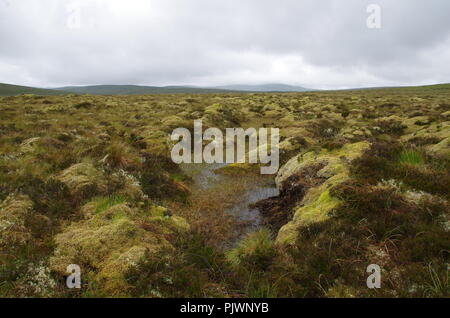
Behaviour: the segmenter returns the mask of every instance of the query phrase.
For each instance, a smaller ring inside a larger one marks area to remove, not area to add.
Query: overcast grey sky
[[[450,0],[221,0],[0,0],[0,82],[45,87],[71,85],[104,84],[131,84],[154,85],[183,84],[210,86],[228,84],[284,83],[314,88],[339,88],[394,85],[405,85],[450,82]],[[367,28],[368,4],[379,4],[381,8],[381,29]]]

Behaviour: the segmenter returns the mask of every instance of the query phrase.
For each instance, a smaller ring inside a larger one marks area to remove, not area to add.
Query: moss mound
[[[163,249],[171,248],[169,241],[172,235],[189,230],[189,226],[182,218],[165,216],[165,209],[160,207],[154,207],[148,210],[141,210],[131,207],[126,203],[121,203],[105,208],[104,201],[96,201],[95,214],[90,219],[69,225],[63,232],[55,237],[56,249],[50,260],[51,268],[61,273],[65,273],[68,264],[77,264],[85,268],[92,269],[93,280],[100,284],[108,294],[113,296],[124,295],[129,287],[123,275],[134,266],[146,255],[152,255]]]

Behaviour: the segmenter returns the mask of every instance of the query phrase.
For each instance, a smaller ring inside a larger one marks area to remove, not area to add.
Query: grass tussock
[[[404,150],[400,153],[399,158],[399,163],[401,164],[418,165],[422,165],[426,162],[423,156],[419,151],[413,150]]]
[[[265,268],[274,256],[274,244],[269,230],[264,228],[256,232],[248,234],[243,240],[239,242],[238,246],[232,250],[227,255],[227,260],[234,266],[241,266],[245,264],[248,266],[257,266]]]

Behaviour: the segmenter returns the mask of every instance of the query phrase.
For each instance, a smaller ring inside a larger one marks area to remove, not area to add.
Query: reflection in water
[[[271,187],[265,186],[263,187],[259,186],[255,188],[249,189],[240,202],[231,208],[226,211],[233,215],[234,215],[241,221],[243,221],[249,224],[248,231],[256,228],[260,226],[262,222],[260,213],[258,209],[250,209],[248,206],[262,200],[279,195],[279,190],[275,186]]]
[[[223,177],[215,173],[214,170],[224,167],[228,164],[224,163],[219,164],[215,163],[213,164],[201,163],[191,163],[189,164],[183,163],[179,166],[185,174],[192,178],[198,188],[203,190],[208,189],[220,184],[220,182]]]
[[[228,209],[226,211],[247,225],[245,232],[248,232],[257,229],[262,223],[261,215],[258,209],[252,209],[248,206],[262,200],[279,195],[279,191],[272,180],[261,178],[256,178],[253,176],[235,176],[234,178],[239,178],[251,180],[248,184],[250,185],[235,205]],[[228,164],[210,164],[202,163],[200,164],[181,164],[180,167],[186,174],[192,178],[199,189],[205,190],[224,185],[227,178],[232,178],[234,177],[226,177],[215,173],[214,170],[224,167]]]

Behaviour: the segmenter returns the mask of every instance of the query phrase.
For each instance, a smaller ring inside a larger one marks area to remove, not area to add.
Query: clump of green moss
[[[162,250],[173,248],[168,240],[173,234],[186,232],[190,228],[184,220],[175,216],[171,217],[162,215],[161,208],[153,207],[148,211],[144,211],[130,207],[118,197],[104,200],[95,200],[94,207],[96,214],[88,219],[72,224],[61,233],[55,237],[56,249],[50,260],[51,269],[64,274],[68,264],[78,264],[86,269],[91,269],[92,280],[101,287],[108,295],[125,296],[130,287],[124,277],[125,273],[133,267],[137,265],[142,258]],[[113,204],[115,200],[117,204]]]

